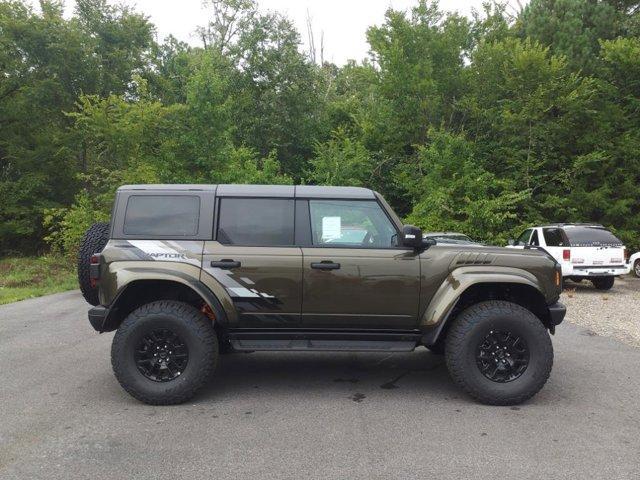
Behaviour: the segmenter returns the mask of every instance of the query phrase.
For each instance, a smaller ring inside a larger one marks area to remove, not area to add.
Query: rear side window
[[[622,246],[623,242],[610,232],[602,227],[573,227],[564,229],[571,246]]]
[[[546,245],[552,247],[557,247],[568,246],[565,240],[561,229],[557,228],[543,228],[543,234],[545,241]]]
[[[251,246],[288,246],[294,244],[294,199],[236,198],[221,198],[220,203],[219,218],[217,234],[217,240],[223,244]]]
[[[190,195],[131,195],[127,202],[123,231],[127,235],[164,236],[172,236],[177,238],[197,235],[198,231],[200,204],[200,197]]]

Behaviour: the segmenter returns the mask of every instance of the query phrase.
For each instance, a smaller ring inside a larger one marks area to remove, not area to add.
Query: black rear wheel
[[[200,311],[190,305],[175,301],[157,301],[140,307],[126,317],[114,336],[111,355],[115,376],[123,388],[136,399],[149,404],[159,405],[178,404],[191,398],[204,386],[216,367],[218,356],[218,341],[211,320]]]
[[[636,276],[636,277],[640,277],[640,259],[638,260],[636,260],[634,264],[634,272]]]
[[[95,306],[99,304],[98,289],[96,285],[92,285],[90,278],[90,260],[93,255],[102,251],[108,242],[110,227],[109,223],[94,223],[86,232],[79,247],[77,262],[77,270],[79,286],[83,296],[88,303]]]
[[[549,377],[553,361],[553,349],[549,335],[543,324],[532,312],[514,303],[503,301],[488,301],[471,306],[462,312],[455,320],[448,332],[446,340],[445,357],[448,369],[455,383],[480,402],[493,405],[511,405],[523,402],[537,393],[544,385]]]
[[[615,280],[615,276],[608,276],[604,277],[596,277],[591,280],[595,288],[599,290],[608,290],[612,288],[614,284]]]

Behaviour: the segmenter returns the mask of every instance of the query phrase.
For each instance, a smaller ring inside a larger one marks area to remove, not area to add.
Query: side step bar
[[[234,349],[238,351],[361,351],[384,352],[408,352],[413,350],[418,344],[421,338],[420,333],[358,332],[321,332],[287,331],[279,332],[271,331],[267,332],[253,331],[235,331],[228,334],[229,341]]]

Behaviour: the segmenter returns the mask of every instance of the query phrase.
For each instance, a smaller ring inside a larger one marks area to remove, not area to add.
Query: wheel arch
[[[218,328],[228,322],[228,317],[220,301],[213,292],[204,286],[179,277],[157,279],[149,278],[133,280],[120,287],[113,301],[109,306],[109,313],[104,321],[102,331],[112,331],[117,329],[127,315],[140,306],[157,300],[175,300],[189,304],[202,311],[213,321],[214,327]]]
[[[535,276],[526,271],[512,268],[506,268],[502,271],[484,272],[470,268],[465,271],[455,271],[450,274],[437,291],[421,317],[420,328],[424,333],[422,343],[429,346],[434,345],[443,340],[451,323],[460,312],[472,305],[487,300],[506,300],[520,305],[529,310],[537,316],[546,328],[553,330],[548,304]]]

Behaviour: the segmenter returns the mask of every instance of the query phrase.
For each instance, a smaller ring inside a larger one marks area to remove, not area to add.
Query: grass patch
[[[73,261],[67,258],[55,256],[48,256],[44,257],[17,257],[0,259],[0,304],[3,304],[78,288],[75,265]]]

